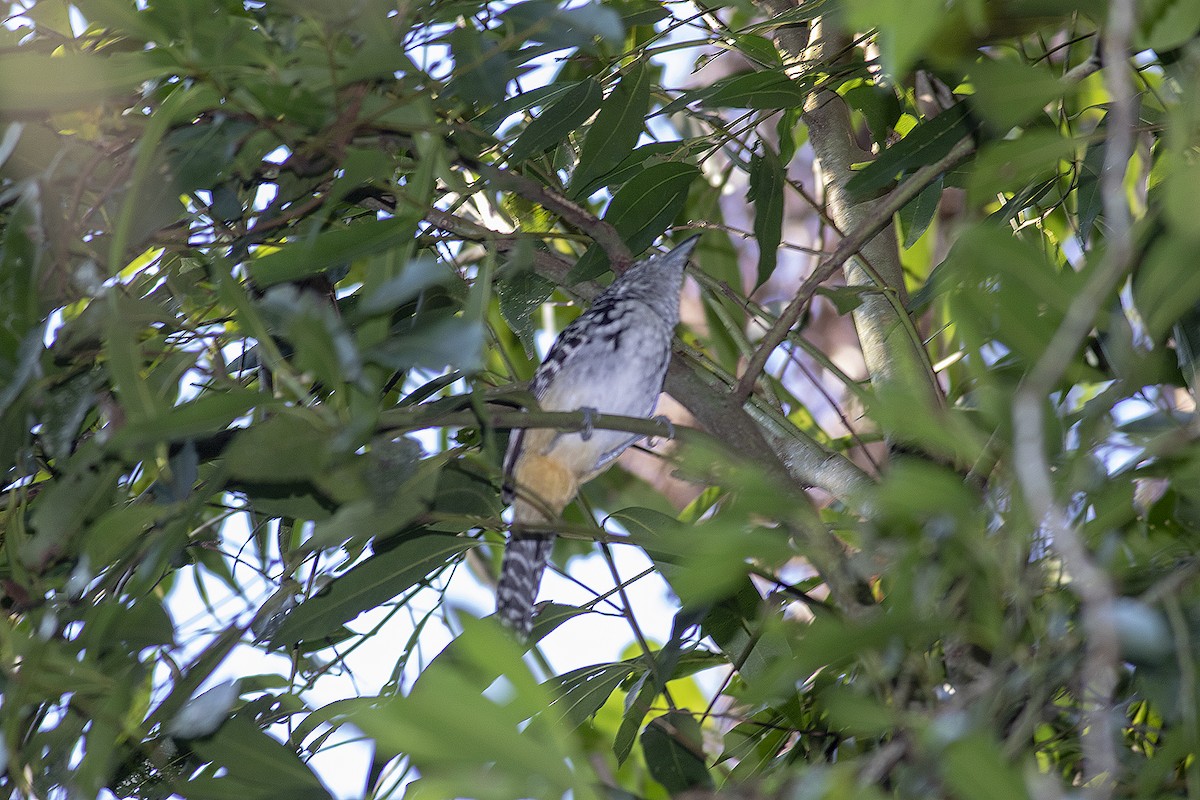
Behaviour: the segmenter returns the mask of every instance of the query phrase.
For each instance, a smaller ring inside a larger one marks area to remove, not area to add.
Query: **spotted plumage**
[[[657,254],[635,264],[597,297],[591,307],[563,330],[533,377],[530,389],[542,409],[554,411],[586,410],[628,416],[650,416],[660,394],[670,358],[672,335],[679,316],[679,297],[685,265],[698,237],[692,237],[666,254]],[[523,529],[553,523],[581,485],[607,468],[637,437],[618,431],[561,432],[548,429],[514,430],[504,461],[504,497],[514,504],[512,537],[506,548],[497,593],[497,615],[521,635],[528,636],[532,623],[532,608],[553,543],[553,534]]]

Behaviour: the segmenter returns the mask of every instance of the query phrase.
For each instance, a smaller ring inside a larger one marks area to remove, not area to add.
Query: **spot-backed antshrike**
[[[693,236],[666,254],[655,254],[633,265],[596,298],[591,307],[563,330],[534,375],[530,389],[543,410],[596,412],[630,416],[649,416],[661,392],[671,352],[673,332],[679,318],[679,300],[684,267],[699,237]],[[624,432],[604,430],[571,433],[539,428],[513,431],[504,461],[504,501],[514,503],[512,534],[505,550],[497,593],[497,615],[524,639],[532,628],[532,609],[555,536],[544,529],[555,521],[582,484],[606,470],[625,449],[642,437]],[[536,525],[538,531],[522,529]]]

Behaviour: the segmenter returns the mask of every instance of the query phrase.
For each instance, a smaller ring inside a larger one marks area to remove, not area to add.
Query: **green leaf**
[[[374,538],[377,553],[392,545],[391,535],[411,526],[418,517],[428,511],[434,495],[441,466],[439,459],[431,458],[421,460],[402,486],[386,486],[396,480],[394,475],[381,476],[376,473],[384,466],[373,457],[366,467],[375,471],[365,476],[361,475],[362,465],[356,465],[358,469],[336,472],[316,480],[316,485],[327,494],[343,496],[343,504],[332,516],[318,520],[312,535],[304,544],[309,550],[342,546],[349,542],[361,542]],[[367,484],[368,496],[361,496],[363,482]]]
[[[288,410],[237,433],[224,455],[225,466],[231,476],[261,483],[292,483],[316,477],[324,471],[331,457],[331,442],[333,435],[311,412]]]
[[[947,155],[957,142],[970,135],[978,124],[969,117],[967,103],[961,102],[932,119],[920,124],[901,140],[884,151],[872,162],[847,182],[846,189],[854,198],[862,199],[872,196],[889,185],[901,174],[935,162]]]
[[[250,720],[235,715],[223,725],[212,738],[191,741],[192,749],[204,759],[222,767],[227,775],[223,778],[203,777],[176,785],[174,789],[186,797],[206,800],[232,796],[257,798],[286,797],[302,800],[330,797],[329,793],[294,751],[269,736]]]
[[[1030,797],[1019,771],[1005,761],[1001,746],[986,735],[979,733],[961,738],[947,746],[939,762],[939,770],[951,790],[958,796],[970,797],[974,800],[1020,800]]]
[[[838,286],[828,287],[822,286],[817,289],[817,294],[826,297],[834,306],[839,316],[851,313],[862,305],[866,295],[870,294],[873,290],[869,287],[853,286]]]
[[[433,510],[456,515],[499,518],[503,510],[497,486],[478,472],[467,468],[460,461],[453,461],[440,470],[436,486],[436,492],[433,502]],[[447,523],[447,530],[463,530],[461,522]]]
[[[903,239],[903,245],[906,250],[913,247],[925,232],[936,215],[941,199],[944,181],[944,176],[939,176],[927,186],[914,198],[905,205],[897,214]]]
[[[623,763],[629,756],[636,741],[638,733],[646,716],[649,712],[658,693],[649,672],[644,672],[629,690],[626,697],[626,707],[613,742],[613,751],[619,763]]]
[[[1200,0],[1165,0],[1161,2],[1147,2],[1139,5],[1139,27],[1135,40],[1138,50],[1149,49],[1164,53],[1181,47],[1194,38],[1200,29]]]
[[[559,7],[558,3],[548,0],[532,0],[511,6],[499,19],[513,30],[513,35],[522,39],[543,42],[555,49],[578,48],[595,53],[594,41],[598,39],[613,47],[619,47],[623,42],[625,31],[620,15],[614,10],[598,3],[588,3],[567,7]]]
[[[708,148],[707,139],[647,143],[636,148],[630,153],[612,170],[594,181],[590,187],[582,187],[581,196],[587,196],[603,186],[619,187],[651,166],[668,162],[685,162],[699,155]]]
[[[782,241],[782,229],[786,176],[778,157],[770,146],[763,142],[761,155],[756,152],[751,158],[747,200],[754,203],[755,212],[754,223],[754,233],[759,252],[755,288],[764,284],[775,271],[778,249]]]
[[[1024,124],[1039,114],[1044,106],[1062,95],[1065,85],[1046,67],[1028,65],[1009,59],[985,59],[969,66],[969,70],[975,90],[973,98],[974,107],[991,125],[998,134],[1003,134],[1013,127]]]
[[[28,525],[34,536],[23,542],[20,553],[22,561],[37,570],[44,569],[49,561],[71,553],[76,539],[89,521],[99,516],[112,505],[118,479],[123,471],[122,465],[103,460],[95,449],[87,448],[77,453],[65,467],[64,474],[48,484],[37,496],[32,505]]]
[[[144,52],[111,52],[104,57],[67,50],[53,54],[33,52],[13,52],[14,48],[6,48],[0,59],[0,105],[9,115],[42,114],[97,107],[108,97],[126,95],[137,90],[141,83],[159,76],[164,71]]]
[[[939,281],[949,290],[954,316],[966,340],[974,347],[997,340],[1022,357],[1035,362],[1053,336],[1070,302],[1078,278],[1070,269],[1062,270],[1048,262],[1040,247],[1013,236],[1009,230],[988,226],[979,226],[968,231],[956,242],[939,273]]]
[[[619,164],[633,149],[644,128],[645,119],[650,105],[651,72],[645,61],[639,60],[632,64],[603,103],[595,121],[590,125],[582,147],[578,164],[570,182],[571,196],[577,199],[581,196],[581,190],[589,187],[593,180],[606,174]]]
[[[429,258],[417,258],[404,265],[400,274],[367,293],[355,309],[355,315],[360,318],[389,314],[417,297],[428,288],[449,283],[455,277],[450,268],[443,262]]]
[[[330,389],[336,389],[347,383],[357,382],[362,375],[362,362],[355,341],[335,307],[325,298],[290,284],[270,288],[259,304],[266,318],[277,320],[277,325],[294,350],[294,360],[299,368]]]
[[[579,83],[565,95],[546,108],[530,122],[509,151],[509,162],[518,163],[532,156],[540,154],[562,143],[570,133],[577,129],[599,109],[603,100],[603,91],[599,83],[590,78]]]
[[[691,184],[700,176],[700,171],[692,165],[678,162],[667,162],[652,165],[624,184],[611,201],[604,217],[617,231],[635,254],[644,251],[683,210]],[[574,266],[568,276],[568,281],[573,283],[592,278],[602,273],[608,265],[608,258],[599,247],[594,245]]]
[[[665,9],[661,3],[653,0],[610,0],[606,4],[618,12],[627,28],[638,26],[650,26],[663,19],[670,16],[670,12]]]
[[[765,71],[743,73],[716,81],[712,86],[702,89],[696,97],[702,105],[715,108],[775,109],[803,106],[813,82],[808,79],[800,81],[794,80],[780,70],[763,70]]]
[[[559,715],[565,722],[578,727],[598,711],[617,688],[637,670],[637,666],[629,662],[617,662],[583,667],[552,678],[546,682],[556,690],[556,696],[546,711]]]
[[[533,358],[536,352],[536,335],[538,327],[532,315],[553,295],[554,284],[527,268],[520,268],[507,274],[496,284],[500,313],[519,339],[528,357]],[[514,267],[531,263],[532,246],[524,242],[511,252]]]
[[[979,204],[994,198],[998,192],[1017,191],[1036,181],[1049,179],[1064,169],[1062,162],[1073,161],[1078,144],[1074,139],[1063,136],[1055,130],[1031,130],[1015,139],[989,143],[979,150],[968,186],[968,204]]]
[[[1134,301],[1145,323],[1147,334],[1155,341],[1162,341],[1168,330],[1200,301],[1200,270],[1195,269],[1194,258],[1196,243],[1180,237],[1160,237],[1146,257],[1134,280]]]
[[[508,54],[500,47],[498,34],[488,31],[480,31],[472,24],[456,26],[446,37],[454,57],[455,65],[454,77],[446,84],[446,91],[461,98],[467,102],[487,107],[505,100],[507,82],[515,76],[514,66]]]
[[[577,796],[591,796],[590,788],[597,779],[584,757],[577,752],[576,738],[550,715],[538,714],[552,702],[548,691],[538,683],[522,660],[523,650],[498,623],[463,617],[463,633],[423,670],[410,693],[371,710],[351,714],[351,722],[374,739],[381,756],[406,755],[426,780],[434,780],[441,797],[466,797],[507,800],[517,797],[560,797],[569,790]],[[504,675],[503,691],[488,691],[499,675]]]
[[[364,611],[371,609],[413,587],[433,572],[444,567],[474,544],[469,539],[440,535],[425,535],[410,539],[389,550],[368,558],[332,580],[322,592],[304,601],[288,614],[271,640],[276,644],[288,644],[308,640],[318,640],[337,631]]]
[[[897,723],[895,716],[887,706],[857,691],[854,687],[841,684],[834,684],[820,693],[819,702],[834,727],[851,735],[875,737],[884,735],[896,729]]]
[[[1106,137],[1089,143],[1084,156],[1078,166],[1078,180],[1076,194],[1076,205],[1078,220],[1078,234],[1082,242],[1087,241],[1103,208],[1103,204],[1100,187],[1100,175],[1103,168],[1106,144]],[[1097,134],[1103,133],[1106,122],[1102,122],[1097,128]]]
[[[928,51],[947,16],[947,6],[940,0],[847,0],[844,10],[850,25],[856,30],[878,29],[877,41],[887,74],[897,79],[907,74],[915,63]]]
[[[666,788],[673,796],[697,787],[711,788],[714,784],[705,764],[703,745],[703,736],[699,722],[689,713],[682,711],[674,711],[651,720],[641,735],[641,742],[648,769],[652,777]]]
[[[751,33],[731,33],[729,37],[737,51],[750,61],[767,68],[783,67],[783,61],[778,49],[772,41],[764,36]]]
[[[1197,200],[1200,195],[1200,165],[1185,162],[1180,158],[1172,167],[1164,182],[1163,205],[1167,222],[1173,235],[1192,244],[1200,243],[1200,232],[1196,224]]]
[[[448,365],[466,372],[474,372],[482,367],[482,356],[486,333],[484,325],[478,321],[456,316],[438,318],[431,313],[429,320],[422,320],[407,330],[394,334],[390,339],[364,352],[363,359],[399,371],[420,367],[439,369]]]
[[[860,84],[845,90],[843,95],[850,106],[863,114],[871,131],[872,139],[881,146],[885,143],[901,115],[902,109],[894,89],[888,86],[882,86],[873,82]]]
[[[139,447],[161,442],[177,442],[224,430],[236,419],[246,414],[264,399],[262,393],[243,390],[233,390],[225,392],[208,392],[191,401],[173,406],[150,418],[133,421],[112,440],[111,446],[116,449]]]
[[[34,340],[22,346],[36,326],[40,328],[41,316],[34,277],[38,272],[40,249],[30,236],[37,228],[41,211],[37,194],[31,192],[22,196],[8,212],[0,236],[0,305],[5,311],[0,317],[0,388],[0,410],[6,407],[20,389],[16,377],[23,371],[29,376],[28,370],[42,349],[41,332],[37,332]],[[19,370],[17,364],[27,362],[24,370]]]
[[[159,504],[135,504],[110,508],[88,525],[81,549],[91,560],[91,564],[108,564],[119,558],[154,526],[172,515],[170,507]]]
[[[405,220],[395,219],[359,221],[351,225],[328,229],[306,239],[289,241],[281,246],[280,250],[248,262],[249,273],[256,286],[263,288],[282,282],[298,280],[321,272],[331,267],[344,265],[364,256],[386,251],[395,246],[406,244],[412,228]]]

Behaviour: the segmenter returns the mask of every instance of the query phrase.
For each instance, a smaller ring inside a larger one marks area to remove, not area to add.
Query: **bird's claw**
[[[582,407],[581,410],[583,414],[583,426],[580,432],[581,440],[588,441],[592,437],[594,430],[594,419],[599,413],[596,408],[588,407]]]
[[[668,441],[674,440],[675,436],[675,429],[671,420],[666,415],[657,415],[652,420],[667,427],[667,435],[666,437]],[[657,444],[657,437],[652,436],[647,438],[647,445],[654,448]]]

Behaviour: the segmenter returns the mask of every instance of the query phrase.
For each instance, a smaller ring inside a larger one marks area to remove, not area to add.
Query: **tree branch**
[[[480,171],[495,187],[508,190],[557,214],[563,221],[587,235],[603,249],[617,274],[622,273],[632,262],[632,255],[623,239],[611,224],[597,217],[585,208],[538,182],[519,174],[481,164]]]
[[[868,372],[874,385],[907,384],[928,409],[943,405],[942,394],[919,339],[910,335],[911,322],[903,318],[906,293],[897,244],[891,232],[892,216],[904,203],[891,207],[877,200],[853,201],[844,188],[853,174],[853,165],[870,157],[856,144],[846,103],[837,93],[825,87],[813,90],[805,104],[802,116],[825,183],[827,205],[839,231],[850,231],[853,239],[844,239],[832,256],[819,266],[775,325],[784,327],[770,330],[737,386],[737,398],[748,398],[770,355],[799,318],[817,286],[841,267],[849,286],[877,287],[877,292],[865,293],[853,316]],[[806,26],[783,26],[775,34],[775,43],[792,75],[811,73],[813,66],[832,67],[852,49],[838,35],[832,40],[825,20],[819,20],[811,29]],[[758,0],[771,16],[778,16],[795,8],[796,0]]]
[[[1114,618],[1115,589],[1109,575],[1090,557],[1080,531],[1053,493],[1054,480],[1046,454],[1043,418],[1045,402],[1093,326],[1095,315],[1132,266],[1134,253],[1132,221],[1123,181],[1133,149],[1136,119],[1134,90],[1128,67],[1128,53],[1136,20],[1136,0],[1110,0],[1108,16],[1100,41],[1106,87],[1111,97],[1101,184],[1102,202],[1108,230],[1106,249],[1101,262],[1075,298],[1042,356],[1022,381],[1013,401],[1014,469],[1036,524],[1044,525],[1070,579],[1069,587],[1079,599],[1085,649],[1081,667],[1081,703],[1085,711],[1079,725],[1084,764],[1083,782],[1092,797],[1101,800],[1111,797],[1119,770],[1113,702],[1120,657]]]
[[[921,168],[880,202],[864,225],[851,231],[800,286],[792,300],[761,340],[759,346],[747,365],[733,395],[742,400],[748,398],[771,353],[785,340],[789,332],[797,323],[818,287],[859,252],[863,246],[891,224],[892,216],[914,198],[940,175],[958,165],[973,153],[974,145],[972,139],[966,138],[956,144],[947,155],[938,161]]]

